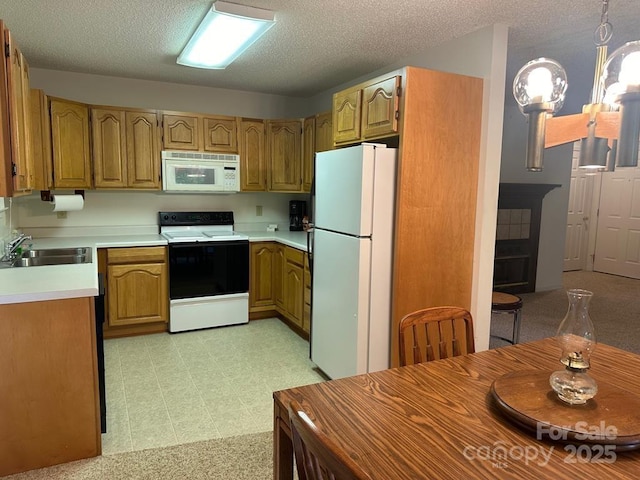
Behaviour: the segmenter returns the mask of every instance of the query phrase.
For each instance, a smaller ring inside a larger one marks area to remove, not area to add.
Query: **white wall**
[[[60,219],[50,203],[41,201],[39,193],[15,199],[13,209],[20,229],[37,237],[48,236],[69,236],[80,233],[97,234],[113,234],[124,229],[142,233],[158,233],[158,211],[193,211],[230,210],[234,212],[235,228],[239,230],[266,230],[266,224],[275,223],[283,230],[288,230],[288,200],[293,199],[307,200],[307,195],[294,195],[271,193],[241,193],[228,195],[168,194],[161,192],[121,192],[85,191],[85,205],[82,211],[67,212],[67,218]],[[257,217],[256,206],[262,206],[262,215]]]
[[[49,95],[91,104],[168,110],[261,118],[288,118],[295,117],[305,101],[298,98],[224,89],[152,81],[32,68],[30,72],[31,88],[43,89]]]

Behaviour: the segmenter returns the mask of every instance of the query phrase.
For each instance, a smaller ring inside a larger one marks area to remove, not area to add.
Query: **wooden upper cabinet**
[[[332,117],[332,111],[321,113],[316,115],[315,122],[315,152],[327,151],[333,149],[333,140]]]
[[[267,150],[269,171],[268,180],[268,189],[272,191],[301,191],[302,180],[301,175],[301,156],[302,123],[298,120],[268,120],[267,125]]]
[[[204,151],[219,152],[238,153],[238,148],[237,134],[238,130],[238,120],[236,117],[208,116],[203,118],[204,138]]]
[[[343,91],[335,93],[333,97],[333,145],[342,145],[356,143],[366,140],[388,137],[398,134],[400,111],[401,75],[395,75],[387,78],[378,78],[366,83],[360,84]]]
[[[200,150],[200,143],[201,117],[194,115],[192,116],[171,114],[163,113],[163,148],[166,150],[191,150],[196,151]]]
[[[316,149],[315,134],[315,127],[316,119],[314,115],[313,117],[304,118],[303,127],[303,136],[302,143],[303,147],[302,160],[302,189],[306,192],[310,192],[314,173],[314,158]]]
[[[53,187],[52,170],[50,121],[47,98],[43,91],[38,89],[31,89],[30,94],[31,126],[31,142],[32,146],[31,150],[33,161],[33,190],[49,190]]]
[[[50,98],[50,105],[52,149],[54,180],[54,188],[91,188],[91,159],[89,134],[89,107],[84,104],[56,98]]]
[[[178,112],[163,112],[162,118],[163,130],[162,144],[164,150],[179,150],[204,151],[226,153],[238,153],[238,125],[239,121],[238,117],[182,113]]]
[[[127,176],[125,118],[125,112],[118,109],[111,109],[91,108],[92,152],[94,168],[94,182],[96,188],[126,188]]]
[[[333,140],[335,144],[349,143],[358,141],[360,139],[362,99],[362,89],[335,93],[333,97]]]
[[[400,76],[395,76],[367,86],[363,89],[362,137],[366,139],[394,134],[398,133],[399,101]]]
[[[125,119],[127,170],[127,184],[128,188],[145,189],[161,189],[160,178],[160,148],[159,121],[157,111],[136,111],[125,111]]]
[[[8,94],[8,110],[11,166],[9,170],[14,179],[11,186],[12,194],[27,193],[32,189],[33,177],[33,161],[31,151],[31,124],[29,76],[29,70],[27,62],[8,30],[4,30],[3,34],[8,56],[6,67]]]
[[[97,108],[91,108],[92,143],[95,183],[95,188],[115,188],[160,189],[160,161],[158,119],[155,111],[121,109],[117,108]]]
[[[265,191],[267,186],[266,177],[265,138],[265,123],[261,120],[255,120],[243,119],[240,124],[239,144],[241,191]]]

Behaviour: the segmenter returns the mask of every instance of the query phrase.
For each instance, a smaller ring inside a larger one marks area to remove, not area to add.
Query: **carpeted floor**
[[[272,432],[263,432],[254,434],[211,440],[168,447],[103,456],[64,464],[5,477],[6,480],[204,480],[262,480],[271,479],[273,474],[273,453]]]
[[[563,273],[563,289],[551,291],[522,294],[523,306],[520,341],[522,343],[556,335],[557,328],[567,312],[568,304],[566,290],[572,288],[582,288],[593,292],[593,297],[590,303],[590,315],[595,327],[597,341],[640,354],[640,280],[594,272],[576,271]],[[510,338],[511,334],[512,316],[504,314],[492,314],[492,334]],[[489,348],[495,348],[508,344],[492,337]]]

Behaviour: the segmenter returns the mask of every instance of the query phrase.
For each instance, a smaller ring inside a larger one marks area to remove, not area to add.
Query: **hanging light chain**
[[[602,3],[601,21],[594,33],[594,41],[597,46],[601,46],[605,45],[609,42],[612,37],[613,32],[613,28],[611,24],[608,19],[608,8],[609,0],[603,0]]]

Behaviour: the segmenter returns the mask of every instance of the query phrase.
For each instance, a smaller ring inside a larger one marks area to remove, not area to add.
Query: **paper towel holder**
[[[41,200],[46,202],[50,202],[52,199],[53,195],[52,195],[50,190],[43,190],[40,192],[41,196]],[[80,195],[84,198],[84,190],[75,190],[73,194]]]

